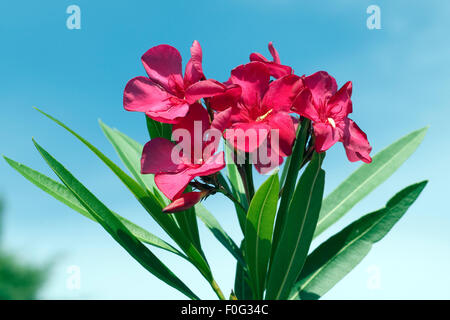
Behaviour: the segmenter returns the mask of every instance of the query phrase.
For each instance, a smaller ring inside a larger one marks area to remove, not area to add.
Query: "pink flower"
[[[233,69],[231,73],[230,82],[241,87],[242,91],[240,98],[234,108],[219,113],[220,125],[215,119],[213,126],[217,128],[229,128],[225,132],[225,138],[235,147],[240,150],[251,153],[261,146],[263,142],[271,137],[271,131],[276,130],[279,136],[279,146],[270,146],[279,156],[286,156],[291,154],[293,142],[295,138],[295,132],[293,120],[289,113],[293,100],[302,87],[301,78],[295,75],[288,75],[270,83],[270,71],[263,62],[251,62]],[[251,136],[252,131],[257,136]],[[245,141],[241,141],[244,134]]]
[[[192,207],[208,194],[207,190],[201,192],[190,192],[184,193],[182,194],[171,203],[162,210],[164,212],[169,213],[173,213],[183,211],[188,209]]]
[[[187,92],[188,96],[187,101],[191,104],[200,99],[205,97],[211,108],[217,111],[222,111],[228,108],[236,105],[236,103],[240,96],[242,91],[240,87],[229,82],[221,83],[215,80],[211,79],[199,82],[193,85],[189,88]]]
[[[342,142],[345,148],[348,159],[353,162],[360,160],[367,163],[372,161],[370,154],[372,148],[369,143],[366,135],[348,116],[352,111],[352,103],[351,99],[352,91],[352,82],[347,82],[338,92],[336,80],[323,70],[303,79],[305,89],[303,89],[294,101],[293,110],[303,116],[313,121],[313,125],[315,138],[315,148],[317,152],[323,152],[327,150],[337,142]]]
[[[186,117],[173,127],[174,132],[178,129],[185,129],[190,135],[191,140],[187,149],[182,147],[182,144],[186,144],[186,140],[175,145],[169,140],[162,138],[155,138],[149,141],[144,147],[141,162],[141,172],[144,174],[154,174],[157,187],[171,200],[179,199],[189,182],[195,178],[201,176],[207,176],[216,173],[225,167],[224,153],[222,152],[215,154],[216,149],[215,145],[203,141],[206,131],[209,127],[209,120],[207,111],[200,104],[196,103],[190,106],[190,110]],[[196,152],[196,147],[200,144],[200,152]],[[198,125],[200,132],[196,132],[196,125]],[[191,152],[192,146],[192,141],[194,145],[194,152]],[[201,140],[196,136],[200,134]]]
[[[231,83],[229,79],[228,81],[222,84],[224,89],[223,88],[223,93],[217,94],[209,98],[208,101],[212,109],[218,111],[223,111],[229,108],[235,107],[242,93],[242,88],[238,85]]]
[[[202,51],[199,42],[194,40],[191,50],[191,58],[186,66],[184,77],[182,75],[182,61],[181,56],[177,49],[171,46],[165,44],[156,46],[150,49],[143,55],[141,59],[148,76],[148,77],[141,76],[131,79],[125,87],[123,100],[124,108],[128,111],[145,112],[147,116],[157,121],[168,123],[177,123],[181,117],[185,117],[189,110],[189,105],[201,98],[222,93],[225,89],[217,85],[217,81],[211,80],[205,80],[202,68]],[[196,96],[192,101],[192,95]]]
[[[294,73],[291,67],[284,65],[282,65],[278,53],[274,47],[272,42],[269,42],[268,48],[273,58],[273,61],[270,61],[260,54],[258,53],[252,53],[250,56],[250,61],[258,61],[264,63],[267,67],[269,69],[270,75],[277,79],[283,76],[288,75]]]

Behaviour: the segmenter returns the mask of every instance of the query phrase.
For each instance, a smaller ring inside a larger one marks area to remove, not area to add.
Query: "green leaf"
[[[232,155],[234,151],[231,146],[230,146],[224,141],[226,163],[228,174],[229,179],[232,191],[232,195],[239,201],[244,208],[248,208],[248,202],[246,197],[245,192],[244,186],[236,164],[234,162]],[[246,213],[239,205],[235,204],[235,207],[238,218],[239,223],[242,231],[245,232],[246,217]]]
[[[127,187],[141,204],[153,218],[176,243],[189,258],[190,262],[196,267],[207,280],[211,283],[213,279],[209,265],[203,255],[182,231],[178,227],[172,215],[169,215],[162,212],[162,208],[158,199],[152,194],[148,192],[138,183],[128,175],[119,167],[95,147],[82,137],[58,120],[42,111],[38,109],[36,110],[41,113],[68,131],[84,144],[106,164]]]
[[[131,233],[109,209],[101,202],[86,188],[60,163],[55,159],[33,140],[34,144],[41,155],[47,163],[66,186],[85,208],[122,247],[137,261],[150,272],[160,279],[181,292],[191,299],[199,299],[191,290],[146,247],[135,237]]]
[[[28,180],[39,188],[67,206],[93,221],[98,222],[84,207],[68,188],[62,184],[28,167],[9,158],[4,157],[8,164]],[[186,259],[188,258],[178,250],[163,240],[123,217],[115,213],[114,214],[136,238],[143,242],[168,251],[176,254]]]
[[[199,218],[213,234],[216,238],[236,259],[243,267],[247,267],[243,257],[240,249],[227,233],[224,230],[214,216],[207,210],[203,204],[200,203],[195,206],[195,210],[196,214]]]
[[[143,146],[137,142],[116,129],[112,129],[100,120],[99,123],[103,132],[112,145],[121,160],[136,180],[141,186],[160,198],[165,199],[160,201],[163,206],[168,205],[167,200],[159,191],[154,181],[154,175],[150,174],[140,174],[141,167],[140,160],[142,153]]]
[[[249,273],[252,284],[255,299],[260,300],[263,298],[271,249],[273,229],[277,207],[279,191],[279,182],[278,171],[266,180],[256,192],[251,202],[248,210],[245,237],[245,241],[246,259]]]
[[[375,155],[371,164],[363,164],[332,192],[324,200],[315,234],[316,237],[337,221],[349,211],[355,205],[393,174],[403,163],[417,148],[422,141],[428,128],[422,128],[403,137]]]
[[[180,228],[188,238],[192,241],[199,251],[203,254],[201,247],[197,221],[197,217],[194,208],[190,208],[184,211],[173,214]]]
[[[297,130],[297,135],[292,154],[289,158],[292,158],[284,164],[288,166],[286,170],[286,166],[283,171],[286,172],[285,182],[282,186],[281,198],[275,225],[273,240],[273,247],[275,248],[278,244],[281,234],[280,234],[283,229],[287,212],[297,180],[300,169],[300,165],[303,161],[306,142],[310,125],[310,121],[308,119],[304,119],[301,125]]]
[[[286,156],[282,172],[280,179],[280,184],[282,187],[285,183],[287,176],[288,171],[290,166],[291,158],[292,160],[292,155],[287,157]]]
[[[235,294],[239,300],[249,300],[253,298],[253,294],[250,285],[250,281],[246,266],[245,266],[237,261],[236,266],[234,289]],[[243,250],[245,247],[245,242],[244,239],[241,243],[241,247],[240,250]]]
[[[166,139],[171,140],[172,129],[172,125],[164,123],[159,122],[152,119],[147,116],[146,117],[146,121],[149,134],[151,139],[158,137],[161,137]]]
[[[323,195],[325,172],[321,169],[324,153],[320,154],[314,153],[313,158],[305,170],[296,186],[291,203],[286,216],[286,221],[280,235],[280,239],[273,255],[273,259],[271,263],[267,285],[266,299],[273,300],[282,300],[287,298],[303,267],[312,239],[319,214]]]
[[[299,278],[290,297],[292,299],[318,299],[331,289],[334,285],[348,274],[368,253],[374,243],[380,241],[392,228],[414,202],[420,194],[428,182],[424,181],[410,186],[397,193],[387,204],[385,208],[366,215],[354,222],[338,233],[327,240],[309,255]]]

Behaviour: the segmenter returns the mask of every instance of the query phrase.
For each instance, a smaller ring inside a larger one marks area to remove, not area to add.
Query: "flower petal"
[[[228,108],[235,107],[237,102],[240,98],[242,93],[242,88],[238,85],[230,84],[226,84],[225,93],[213,96],[209,99],[210,107],[217,111],[222,111]]]
[[[284,65],[282,65],[279,57],[278,53],[273,46],[272,42],[269,42],[269,50],[273,58],[273,61],[270,61],[262,55],[258,53],[252,53],[250,56],[250,61],[254,61],[263,62],[269,70],[270,75],[277,79],[282,77],[294,73],[291,67]]]
[[[153,119],[153,120],[165,123],[174,124],[178,123],[189,111],[189,105],[186,103],[177,101],[174,105],[170,105],[164,110],[156,111],[150,110],[146,112],[146,115]]]
[[[370,155],[372,148],[367,139],[367,135],[361,130],[353,120],[346,118],[346,125],[343,131],[344,136],[343,138],[343,142],[346,152],[348,159],[352,162],[358,161],[360,160],[366,163],[371,163],[372,159]]]
[[[278,52],[277,51],[274,47],[272,41],[270,41],[268,45],[268,48],[273,58],[273,62],[277,64],[281,64],[281,63]]]
[[[194,158],[187,154],[185,156],[192,160],[194,164],[198,162],[194,161],[202,159],[202,151],[204,147],[204,135],[205,131],[209,129],[210,125],[208,112],[200,103],[195,103],[190,106],[188,114],[183,118],[176,124],[174,124],[172,129],[174,133],[176,130],[183,129],[188,131],[191,139],[190,144],[191,148],[190,153]],[[176,142],[180,142],[179,138]]]
[[[171,200],[179,197],[186,188],[189,183],[194,177],[193,177],[186,173],[186,169],[177,173],[163,173],[155,174],[154,180],[158,188],[165,196]]]
[[[220,112],[215,113],[214,119],[210,127],[220,131],[221,133],[231,125],[230,121],[231,119],[232,112],[232,108],[229,108],[225,110]]]
[[[168,213],[173,213],[183,211],[188,209],[192,207],[199,202],[207,193],[208,192],[187,192],[189,193],[184,193],[182,194],[171,203],[162,210],[163,212]]]
[[[340,132],[337,128],[333,128],[331,125],[323,123],[313,123],[314,132],[315,136],[315,149],[317,153],[323,152],[327,150],[337,142],[340,140],[341,136]]]
[[[182,59],[178,50],[170,45],[163,44],[150,48],[141,58],[142,62],[147,73],[150,79],[163,86],[167,90],[171,89],[170,88],[169,82],[171,74],[181,78],[182,66]]]
[[[207,176],[215,173],[223,169],[226,165],[224,158],[224,152],[222,151],[212,156],[203,163],[200,167],[187,169],[186,171],[189,175],[193,177],[202,176]]]
[[[351,99],[352,91],[352,83],[353,82],[349,81],[329,100],[327,106],[328,112],[332,118],[338,120],[342,120],[346,118],[348,114],[352,113],[352,103]]]
[[[205,78],[204,77],[202,66],[202,50],[199,43],[196,39],[192,45],[190,50],[191,52],[191,58],[186,65],[184,79],[185,86],[189,86]]]
[[[313,97],[309,88],[305,88],[298,94],[293,103],[292,110],[293,111],[313,121],[319,122],[320,118],[318,112],[314,103]]]
[[[336,80],[325,71],[319,71],[309,76],[304,78],[304,85],[310,89],[314,100],[316,105],[320,105],[325,102],[335,94],[337,90],[337,85]]]
[[[251,53],[250,56],[250,61],[267,62],[271,62],[261,54],[259,53]]]
[[[296,75],[289,75],[281,78],[270,83],[268,89],[263,98],[262,105],[269,108],[269,109],[289,111],[295,98],[302,89],[303,85],[302,79]]]
[[[123,102],[124,108],[128,111],[145,112],[149,110],[164,110],[168,108],[170,104],[170,95],[149,79],[141,76],[130,80],[127,84],[124,91]]]
[[[232,70],[230,79],[233,84],[239,85],[242,89],[241,99],[246,106],[259,106],[263,96],[267,90],[270,79],[270,75],[268,70],[263,63],[259,62],[251,62],[244,65],[239,66]]]
[[[270,74],[276,79],[280,78],[284,76],[292,74],[293,72],[292,68],[288,66],[274,63],[272,62],[268,62],[266,65],[269,70]]]
[[[166,139],[158,137],[153,139],[146,143],[143,149],[141,160],[141,173],[144,174],[173,173],[183,170],[184,165],[181,161],[181,157],[176,157],[176,147],[173,143]]]
[[[265,122],[240,122],[232,125],[231,128],[227,129],[224,134],[225,139],[233,146],[237,149],[242,151],[249,152],[254,152],[266,139],[268,135],[270,130],[270,126]]]
[[[270,141],[271,147],[276,152],[282,156],[289,156],[292,152],[292,147],[295,139],[296,133],[293,122],[292,118],[288,112],[276,112],[276,113],[268,117],[268,122],[271,129],[270,135]],[[274,134],[272,130],[277,130],[278,134],[279,141],[273,141],[275,140],[273,136]]]
[[[274,169],[280,166],[283,162],[283,158],[279,155],[269,146],[267,146],[266,151],[267,149],[267,154],[265,155],[267,158],[263,160],[261,157],[262,155],[262,151],[258,153],[258,158],[257,156],[256,161],[254,164],[256,170],[261,174],[267,174],[273,170]]]
[[[218,81],[211,79],[198,82],[190,86],[186,89],[186,99],[190,105],[197,101],[203,98],[215,96],[226,93],[226,86]]]

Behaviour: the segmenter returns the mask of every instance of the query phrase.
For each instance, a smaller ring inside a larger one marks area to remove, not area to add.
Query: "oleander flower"
[[[235,106],[216,115],[220,120],[220,125],[216,125],[218,121],[214,121],[213,126],[220,129],[227,128],[224,135],[228,142],[239,150],[251,153],[257,150],[265,140],[271,138],[271,133],[274,129],[278,135],[277,146],[271,145],[271,149],[275,148],[275,153],[281,156],[287,156],[291,154],[293,142],[295,138],[294,122],[290,114],[290,109],[294,99],[302,87],[302,79],[295,75],[287,75],[270,83],[270,71],[263,62],[251,62],[231,70],[230,83],[241,87],[242,91],[241,95]]]
[[[191,107],[187,116],[183,118],[180,122],[173,127],[174,133],[179,129],[186,130],[189,134],[188,141],[176,138],[177,144],[163,138],[155,138],[149,141],[144,147],[141,160],[141,172],[144,174],[154,174],[155,182],[159,190],[171,200],[178,199],[186,188],[190,181],[197,177],[207,176],[216,173],[225,167],[224,155],[223,151],[215,154],[217,147],[215,143],[211,141],[206,141],[205,135],[209,127],[209,120],[207,111],[198,103],[194,103]]]
[[[182,75],[182,59],[180,54],[176,48],[165,44],[156,46],[148,50],[141,58],[142,62],[147,73],[147,77],[141,76],[136,77],[130,80],[125,87],[123,100],[124,108],[128,111],[144,112],[149,117],[157,121],[168,123],[176,123],[188,113],[190,104],[199,99],[217,94],[223,93],[224,88],[217,85],[218,81],[206,80],[202,68],[202,51],[199,42],[194,40],[191,50],[191,58],[187,64],[185,69],[184,78]],[[195,95],[195,99],[192,99],[192,95]]]
[[[349,80],[342,88],[338,90],[336,80],[326,72],[320,71],[302,79],[305,87],[295,99],[292,110],[311,120],[313,124],[315,139],[315,148],[317,152],[324,152],[339,141],[343,143],[348,159],[353,162],[360,160],[367,163],[372,161],[370,154],[372,148],[369,143],[366,135],[348,116],[352,111],[352,103],[351,99],[352,91],[352,84]]]
[[[279,55],[277,51],[274,47],[272,42],[269,42],[268,47],[273,59],[274,60],[270,61],[262,55],[258,53],[252,53],[250,56],[250,61],[258,61],[264,63],[269,70],[271,76],[277,79],[283,76],[288,75],[294,73],[291,67],[284,65],[282,65],[280,59]]]

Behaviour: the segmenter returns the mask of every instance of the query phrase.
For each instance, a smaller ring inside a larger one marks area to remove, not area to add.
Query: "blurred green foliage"
[[[2,247],[0,241],[0,300],[27,300],[36,299],[40,288],[42,287],[47,277],[47,268],[38,267],[27,264],[23,262],[18,258],[12,254],[5,251]],[[2,225],[3,202],[0,198],[0,235],[1,237]]]

